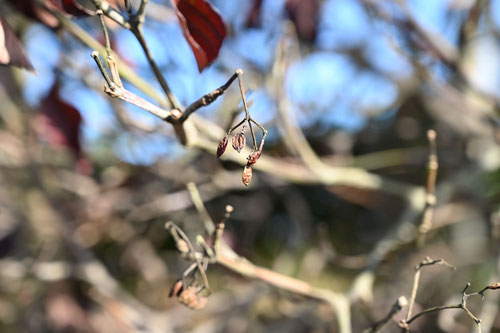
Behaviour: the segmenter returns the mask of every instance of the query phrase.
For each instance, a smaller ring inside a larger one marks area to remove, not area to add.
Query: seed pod
[[[227,134],[220,142],[217,149],[217,158],[219,158],[225,151],[227,147],[228,141],[228,139]]]
[[[169,297],[174,297],[172,296],[178,297],[182,291],[183,283],[182,279],[180,279],[176,281],[172,286],[169,293]]]
[[[240,132],[233,137],[232,142],[232,146],[238,153],[244,148],[246,143],[246,139],[244,133],[242,132]]]
[[[254,165],[260,157],[261,156],[261,152],[262,151],[258,150],[249,155],[248,159],[247,166],[250,166],[249,167]]]
[[[245,166],[243,172],[242,177],[242,181],[245,186],[248,186],[251,180],[252,176],[252,168],[249,166]]]

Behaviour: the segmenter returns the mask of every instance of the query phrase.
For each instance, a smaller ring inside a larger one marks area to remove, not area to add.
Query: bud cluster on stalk
[[[245,119],[235,127],[228,131],[226,135],[222,139],[219,143],[217,150],[217,156],[218,158],[223,155],[226,150],[228,143],[228,136],[237,128],[242,125],[243,126],[240,132],[233,136],[232,141],[232,148],[239,153],[242,151],[246,144],[245,130],[246,128],[246,122],[248,122],[253,139],[254,148],[253,152],[249,155],[247,159],[247,163],[243,170],[242,181],[245,186],[248,186],[251,180],[252,176],[252,167],[257,161],[261,157],[262,150],[267,132],[264,127],[259,124],[250,117]],[[250,127],[250,122],[254,123],[262,130],[263,134],[260,144],[260,148],[257,148],[255,140],[255,135],[251,126]]]

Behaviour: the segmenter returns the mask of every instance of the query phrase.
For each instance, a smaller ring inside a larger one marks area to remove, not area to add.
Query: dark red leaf
[[[173,6],[182,28],[185,36],[195,56],[198,66],[200,72],[216,58],[223,41],[227,34],[226,28],[222,19],[215,9],[205,0],[171,0]]]
[[[257,27],[258,25],[258,20],[260,16],[262,4],[262,0],[253,0],[253,3],[250,12],[249,12],[246,20],[245,25],[247,28],[252,27]]]
[[[63,100],[59,94],[59,84],[55,83],[50,92],[41,102],[40,109],[40,124],[39,131],[42,137],[50,144],[56,146],[65,146],[70,148],[76,153],[80,153],[81,149],[79,137],[82,118],[79,111],[74,107]]]
[[[55,17],[48,11],[37,5],[31,0],[8,0],[11,5],[26,16],[33,19],[38,21],[46,25],[51,28],[59,28],[60,24],[56,17]],[[44,5],[49,6],[54,9],[61,10],[62,12],[62,8],[56,4],[53,0],[44,0]]]
[[[77,159],[75,165],[77,170],[85,174],[89,174],[92,170],[92,166],[88,160],[83,156],[79,137],[80,137],[82,118],[80,112],[73,106],[64,101],[59,94],[59,84],[56,82],[47,96],[41,102],[38,110],[39,114],[37,118],[36,129],[40,136],[48,143],[53,146],[59,146],[66,147],[73,151]]]
[[[23,68],[30,70],[34,69],[30,62],[27,58],[24,51],[23,45],[17,37],[12,29],[4,18],[0,15],[0,64],[5,65],[11,65]]]
[[[310,42],[314,42],[317,32],[318,12],[319,8],[317,0],[287,0],[285,8],[289,15],[290,19],[294,24],[296,28],[297,33],[300,39]]]
[[[94,13],[81,5],[78,1],[74,0],[61,0],[62,7],[65,12],[69,14],[77,17],[82,16],[86,16],[91,15]]]

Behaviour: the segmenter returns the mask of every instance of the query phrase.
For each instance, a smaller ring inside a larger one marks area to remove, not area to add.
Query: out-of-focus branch
[[[399,325],[402,328],[403,332],[409,332],[409,325],[415,320],[423,315],[434,312],[449,309],[460,309],[464,310],[469,317],[476,323],[477,327],[479,333],[481,333],[481,325],[480,327],[481,320],[474,315],[467,307],[467,301],[469,297],[481,295],[481,297],[484,297],[484,292],[487,290],[493,290],[500,289],[500,283],[494,283],[486,286],[479,291],[468,294],[467,295],[466,290],[472,285],[468,282],[462,292],[462,299],[459,304],[439,306],[428,308],[416,314],[410,318],[401,321]]]
[[[388,314],[382,319],[374,324],[370,328],[365,330],[364,333],[375,333],[381,331],[394,317],[396,315],[406,306],[408,302],[406,298],[407,297],[402,296],[397,299],[397,300],[393,305],[390,310]]]
[[[169,87],[164,77],[152,56],[143,34],[142,27],[145,16],[145,9],[148,1],[146,0],[141,1],[138,11],[127,19],[122,15],[111,7],[106,1],[100,0],[93,0],[94,5],[99,9],[102,10],[105,15],[112,19],[123,27],[131,31],[138,41],[157,79],[165,93],[172,108],[180,109],[181,107],[177,99]]]
[[[350,313],[349,301],[345,295],[338,294],[330,290],[318,288],[314,287],[310,284],[301,280],[278,273],[266,268],[255,265],[245,258],[238,255],[224,242],[221,236],[224,230],[225,221],[233,210],[229,205],[226,209],[226,215],[223,221],[218,224],[213,235],[214,243],[212,246],[213,255],[210,259],[210,263],[222,265],[228,269],[250,279],[258,279],[278,288],[326,302],[334,309],[338,317],[339,327],[340,332],[345,333],[351,332]],[[189,192],[193,201],[197,209],[204,221],[204,226],[207,231],[213,228],[207,226],[211,226],[215,225],[213,221],[208,214],[205,214],[206,210],[194,183],[193,183]],[[199,252],[197,256],[203,256]],[[209,219],[210,222],[204,220]]]
[[[415,267],[416,272],[415,272],[413,285],[410,298],[410,302],[408,307],[408,311],[406,317],[406,322],[410,319],[418,289],[421,270],[423,267],[437,264],[446,266],[454,269],[455,267],[451,265],[442,259],[436,259],[436,260],[426,257]]]
[[[436,181],[437,177],[438,167],[439,167],[438,163],[436,143],[436,133],[434,130],[430,130],[427,132],[427,136],[429,143],[429,154],[427,167],[428,171],[426,186],[426,202],[422,219],[421,223],[418,228],[419,234],[419,241],[422,242],[425,235],[432,227],[434,208],[436,203],[435,188]]]

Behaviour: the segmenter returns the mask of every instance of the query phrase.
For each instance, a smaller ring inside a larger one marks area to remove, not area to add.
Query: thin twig
[[[148,46],[146,42],[141,28],[137,28],[137,29],[130,30],[133,32],[141,46],[146,57],[156,77],[167,97],[172,107],[176,109],[182,109],[180,104],[168,85],[163,75],[157,65],[151,54]]]
[[[141,0],[140,6],[135,15],[135,19],[136,19],[139,25],[143,23],[145,18],[145,12],[146,6],[149,0]]]
[[[429,154],[427,167],[428,169],[428,175],[426,185],[426,204],[425,206],[421,224],[418,228],[420,234],[419,241],[421,243],[425,235],[432,227],[432,222],[435,204],[436,204],[435,187],[437,177],[438,167],[439,167],[438,163],[436,143],[436,139],[437,133],[433,130],[429,130],[427,133],[429,144]]]
[[[242,75],[243,75],[243,71],[239,68],[236,72],[238,78],[240,91],[243,103],[243,105],[245,113],[245,119],[248,123],[252,138],[254,147],[254,150],[257,150],[257,146],[255,134],[252,125],[250,121],[250,114],[248,108],[243,82]]]
[[[208,279],[206,275],[205,270],[200,259],[186,234],[177,225],[170,221],[165,224],[165,228],[169,231],[176,241],[176,243],[179,243],[179,240],[183,240],[188,247],[191,258],[195,261],[202,279],[204,286],[209,291],[209,286]]]
[[[374,324],[369,328],[364,331],[364,333],[375,333],[381,331],[387,324],[390,321],[394,318],[394,316],[402,310],[404,306],[406,306],[408,302],[405,296],[400,296],[395,303],[394,303],[389,312],[384,318]]]
[[[105,15],[117,23],[124,28],[131,30],[131,26],[128,20],[119,12],[112,7],[107,1],[101,0],[92,0],[97,9],[101,9],[104,14]]]
[[[444,259],[437,259],[435,260],[426,256],[415,268],[416,272],[415,272],[412,290],[411,293],[410,300],[408,308],[408,311],[406,315],[406,322],[410,319],[412,312],[418,289],[421,270],[423,267],[438,264],[454,269],[455,267],[446,262]]]
[[[192,201],[195,207],[200,215],[202,219],[205,230],[208,235],[212,235],[215,230],[215,226],[213,221],[207,211],[197,187],[192,181],[187,184],[187,188],[190,195]]]
[[[466,291],[472,285],[468,282],[464,288],[462,292],[462,298],[461,303],[452,305],[437,306],[426,309],[416,314],[410,318],[401,321],[399,325],[402,328],[403,332],[409,332],[409,325],[415,320],[421,316],[429,313],[449,309],[461,309],[476,323],[477,327],[479,333],[481,332],[481,320],[474,315],[467,307],[467,301],[469,297],[480,295],[484,298],[484,292],[487,290],[493,290],[500,289],[500,283],[491,284],[485,287],[480,291],[467,294]]]
[[[234,80],[239,76],[235,72],[226,83],[218,88],[207,94],[203,96],[194,102],[185,109],[180,119],[181,122],[183,122],[194,112],[200,108],[208,105],[212,103],[219,97],[225,93]]]

